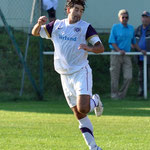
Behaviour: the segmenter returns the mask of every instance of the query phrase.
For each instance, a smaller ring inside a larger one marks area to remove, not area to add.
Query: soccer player
[[[96,116],[101,116],[103,111],[102,103],[98,94],[92,95],[92,71],[88,63],[87,56],[88,58],[88,52],[100,53],[104,52],[104,48],[102,43],[97,33],[93,27],[88,23],[82,20],[81,19],[83,13],[85,8],[85,0],[67,0],[66,5],[66,11],[68,16],[66,19],[53,21],[48,24],[45,24],[48,19],[44,16],[40,17],[37,22],[32,31],[33,36],[40,36],[43,38],[50,39],[53,41],[55,50],[54,55],[54,62],[55,70],[60,74],[63,90],[67,101],[74,114],[79,122],[79,127],[82,133],[86,143],[90,150],[102,150],[97,145],[94,138],[93,132],[93,128],[92,124],[87,115],[90,112],[95,111]],[[92,46],[87,45],[88,42],[92,44]]]

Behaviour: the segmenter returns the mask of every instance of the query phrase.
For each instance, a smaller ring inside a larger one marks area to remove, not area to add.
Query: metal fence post
[[[26,63],[27,58],[29,45],[31,33],[32,24],[33,20],[35,7],[36,1],[37,0],[33,0],[32,9],[30,19],[30,24],[28,30],[28,35],[26,44],[25,53],[24,59]],[[22,73],[21,87],[20,92],[20,94],[18,95],[22,96],[24,85],[25,71],[24,67]]]
[[[40,68],[39,66],[40,70],[39,68],[40,72],[40,82],[39,87],[42,98],[43,98],[43,42],[41,37],[40,39],[40,44],[39,42],[40,46],[40,62],[39,60],[40,64]]]
[[[144,80],[143,78],[144,82],[144,86],[143,84],[144,88],[144,99],[147,99],[147,55],[144,55],[144,61],[143,66],[144,64],[143,68],[144,68],[143,72],[143,76]]]

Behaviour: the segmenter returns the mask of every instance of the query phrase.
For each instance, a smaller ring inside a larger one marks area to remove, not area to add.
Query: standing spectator
[[[47,11],[48,12],[49,20],[50,22],[56,20],[56,10],[58,2],[58,0],[43,0],[43,9]]]
[[[135,32],[135,34],[136,40],[138,44],[141,49],[145,50],[145,55],[147,51],[150,52],[150,13],[146,11],[145,10],[142,14],[141,21],[142,21],[142,25],[138,26],[138,27]],[[143,96],[144,92],[143,81],[143,57],[141,54],[138,58],[139,73],[138,75],[139,87],[138,96]],[[147,64],[148,72],[148,78],[150,82],[150,58],[148,55],[148,66]]]
[[[124,9],[123,9],[119,11],[118,15],[120,23],[118,24],[113,25],[109,39],[109,45],[113,52],[120,52],[120,55],[112,55],[111,58],[110,68],[111,82],[111,98],[114,99],[121,99],[125,97],[130,83],[132,78],[132,64],[130,56],[128,56],[127,57],[126,52],[130,52],[131,48],[131,43],[135,49],[136,48],[139,51],[143,52],[136,43],[136,40],[134,34],[134,27],[128,24],[129,16],[128,11]],[[120,71],[122,67],[123,75],[123,83],[119,91],[119,87],[119,83]]]

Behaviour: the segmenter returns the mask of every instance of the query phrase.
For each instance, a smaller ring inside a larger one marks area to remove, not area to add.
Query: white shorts
[[[89,65],[87,65],[77,72],[74,73],[70,75],[61,75],[61,80],[64,93],[65,96],[68,104],[70,108],[71,108],[77,105],[77,96],[82,95],[88,95],[92,96],[92,71]]]

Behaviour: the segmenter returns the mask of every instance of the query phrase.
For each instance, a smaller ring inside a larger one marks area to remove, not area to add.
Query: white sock
[[[91,98],[90,101],[90,112],[93,112],[94,108],[98,105],[98,103],[97,99],[95,99]]]
[[[93,127],[91,123],[91,122],[88,117],[86,117],[84,118],[79,120],[79,127],[81,131],[87,145],[88,145],[89,149],[92,149],[98,146],[96,144],[95,141],[93,134]]]

